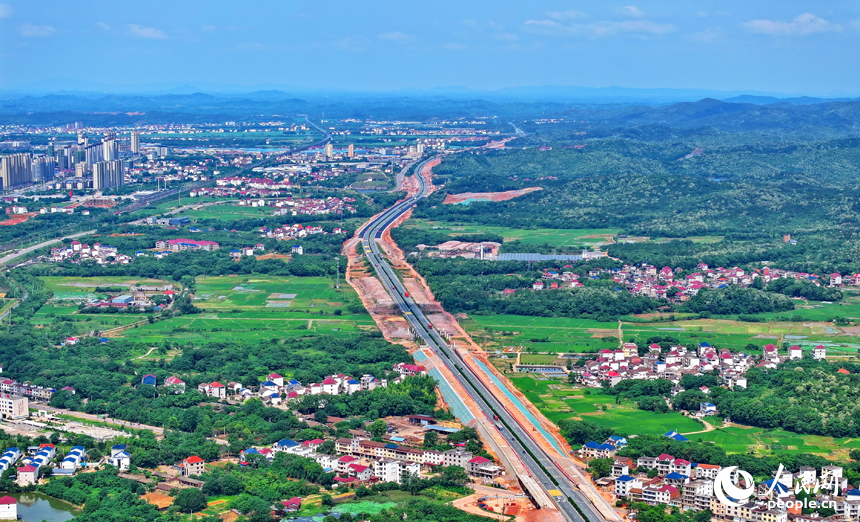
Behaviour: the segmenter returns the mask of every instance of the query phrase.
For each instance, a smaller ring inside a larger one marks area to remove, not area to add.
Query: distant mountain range
[[[548,87],[536,89],[510,89],[478,96],[470,90],[457,95],[437,93],[433,90],[384,94],[378,93],[315,92],[291,93],[278,90],[263,90],[246,93],[205,93],[133,94],[61,93],[41,95],[0,94],[0,112],[6,122],[25,124],[63,124],[78,120],[94,125],[121,125],[139,122],[216,122],[237,119],[267,119],[272,116],[287,118],[306,113],[312,117],[397,119],[425,121],[437,118],[480,117],[497,116],[491,124],[506,126],[508,121],[519,121],[548,116],[564,117],[616,126],[645,125],[668,125],[674,127],[697,127],[708,126],[727,131],[761,130],[812,125],[842,132],[857,132],[860,119],[860,98],[824,98],[802,97],[784,98],[762,94],[739,94],[721,100],[711,96],[685,99],[702,91],[674,90],[644,90],[617,88],[595,89]],[[671,98],[683,100],[669,104]]]

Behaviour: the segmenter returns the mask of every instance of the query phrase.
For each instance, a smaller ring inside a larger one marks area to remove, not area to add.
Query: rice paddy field
[[[522,349],[528,351],[559,353],[572,352],[584,353],[617,348],[619,343],[610,341],[601,341],[605,337],[618,337],[618,322],[601,322],[587,319],[567,318],[556,318],[510,315],[501,315],[485,316],[473,315],[459,322],[474,339],[490,351],[508,348]]]
[[[52,277],[39,277],[54,294],[53,298],[38,310],[31,320],[34,325],[47,325],[55,321],[56,317],[65,317],[73,324],[76,334],[85,335],[95,332],[103,332],[147,319],[147,314],[78,314],[78,304],[88,299],[105,298],[108,294],[96,292],[97,287],[129,288],[137,285],[158,286],[172,284],[178,290],[179,284],[157,279],[118,277]]]
[[[749,344],[760,346],[771,343],[780,346],[784,342],[801,346],[805,350],[811,351],[814,346],[823,345],[827,347],[829,357],[854,357],[860,349],[860,327],[837,327],[831,320],[836,317],[844,317],[853,321],[860,321],[860,297],[851,294],[839,303],[797,301],[795,311],[759,315],[761,322],[743,322],[735,318],[687,319],[676,313],[677,321],[659,321],[655,314],[621,318],[620,329],[618,322],[601,322],[585,319],[504,315],[484,316],[474,315],[460,321],[470,334],[489,351],[509,349],[546,353],[587,353],[617,348],[617,343],[600,339],[610,337],[626,340],[633,338],[642,342],[651,337],[673,336],[683,344],[693,346],[705,341],[717,347],[741,352],[760,353],[760,349],[746,349]]]
[[[262,218],[267,218],[272,216],[274,211],[274,207],[257,207],[241,206],[231,203],[226,203],[189,209],[176,214],[177,216],[188,217],[193,220],[202,219],[236,220]]]
[[[569,384],[563,379],[546,378],[538,374],[520,374],[516,376],[508,375],[511,380],[546,417],[555,422],[565,419],[588,420],[602,426],[610,427],[623,434],[651,434],[658,435],[674,430],[682,433],[699,431],[705,428],[695,421],[678,413],[657,414],[653,412],[638,410],[632,401],[625,401],[620,404],[615,403],[617,397],[600,393],[595,394],[598,390],[584,390]]]
[[[347,311],[346,303],[357,298],[352,288],[345,284],[339,289],[334,288],[334,280],[322,277],[283,277],[263,275],[243,276],[197,277],[196,290],[193,303],[202,313],[181,316],[127,330],[124,335],[145,342],[158,342],[165,339],[180,342],[202,343],[216,341],[264,341],[274,338],[300,337],[317,334],[322,334],[349,337],[376,327],[370,315],[364,312],[356,314]]]
[[[446,232],[453,236],[490,233],[502,236],[505,241],[511,241],[518,240],[525,244],[541,245],[546,244],[556,247],[570,247],[571,251],[581,250],[595,245],[599,243],[605,243],[618,233],[620,229],[522,229],[446,222],[417,219],[411,219],[402,226],[409,228],[418,228]]]
[[[556,423],[564,419],[586,420],[599,425],[612,428],[623,435],[642,434],[660,435],[673,430],[683,434],[692,441],[712,442],[730,453],[751,453],[756,455],[806,453],[813,453],[835,460],[846,461],[851,450],[860,448],[860,439],[840,438],[798,434],[780,429],[766,429],[733,424],[722,426],[721,419],[710,417],[706,419],[715,429],[706,432],[703,425],[692,419],[675,412],[664,414],[638,410],[632,400],[616,404],[616,396],[603,394],[600,390],[578,388],[562,379],[546,378],[536,374],[509,374],[508,376],[515,385],[547,418]]]

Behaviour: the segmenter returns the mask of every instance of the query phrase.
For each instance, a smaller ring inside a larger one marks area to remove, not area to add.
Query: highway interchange
[[[514,418],[456,351],[452,350],[428,320],[412,298],[406,297],[406,290],[392,268],[385,260],[377,243],[385,230],[399,217],[427,195],[427,186],[420,172],[431,159],[418,163],[414,171],[420,185],[419,193],[396,204],[370,221],[359,233],[363,248],[377,275],[414,330],[444,363],[489,419],[497,415],[502,426],[499,431],[547,494],[551,496],[557,508],[568,521],[585,522],[580,510],[590,522],[602,522],[606,520],[568,477],[534,439],[534,435]]]

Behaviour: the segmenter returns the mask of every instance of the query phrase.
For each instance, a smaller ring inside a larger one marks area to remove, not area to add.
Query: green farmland
[[[376,329],[374,321],[367,312],[351,313],[345,305],[358,299],[352,288],[345,284],[335,290],[333,279],[321,277],[285,277],[262,275],[245,276],[197,277],[193,303],[201,312],[143,325],[125,332],[124,336],[145,342],[159,342],[166,339],[184,344],[214,341],[262,341],[319,334],[342,336],[353,336],[363,331]]]
[[[596,352],[603,349],[618,349],[618,342],[600,341],[604,337],[618,336],[618,323],[601,322],[587,319],[567,318],[553,318],[511,315],[502,315],[484,316],[474,315],[460,322],[475,340],[485,346],[487,350],[500,350],[510,347],[527,351],[560,353],[571,352]]]
[[[673,430],[683,433],[699,431],[705,428],[695,421],[678,413],[657,414],[649,411],[638,410],[632,401],[625,401],[621,404],[615,404],[616,396],[601,394],[599,390],[585,390],[573,387],[564,380],[545,378],[536,374],[523,375],[519,376],[509,376],[511,380],[546,417],[555,422],[565,419],[575,418],[586,419],[599,425],[614,428],[619,433],[630,435],[635,434],[662,434]],[[586,391],[592,394],[585,395]]]
[[[618,233],[620,229],[522,229],[480,225],[464,224],[418,219],[413,219],[406,222],[403,226],[407,228],[416,228],[446,232],[453,236],[459,236],[473,234],[496,234],[502,236],[506,242],[518,240],[525,244],[539,245],[548,244],[554,247],[569,247],[573,250],[587,248],[599,243],[604,243]]]

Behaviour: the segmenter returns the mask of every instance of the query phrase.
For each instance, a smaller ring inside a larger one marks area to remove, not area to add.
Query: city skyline
[[[381,92],[452,87],[486,91],[527,86],[557,86],[710,89],[720,91],[755,91],[801,95],[857,95],[860,91],[860,70],[856,65],[860,42],[860,5],[849,1],[760,3],[752,6],[738,1],[686,3],[678,2],[548,2],[478,5],[438,2],[432,9],[408,10],[387,1],[365,5],[337,1],[323,12],[304,5],[260,4],[239,10],[229,5],[195,2],[181,3],[153,2],[144,10],[104,1],[89,2],[85,10],[67,3],[4,1],[0,8],[0,90],[52,92],[82,90],[129,92],[134,89],[170,89],[184,84],[238,91],[272,87],[287,90],[316,89]],[[110,65],[103,67],[84,66],[84,62]],[[47,67],[65,63],[70,67]]]

